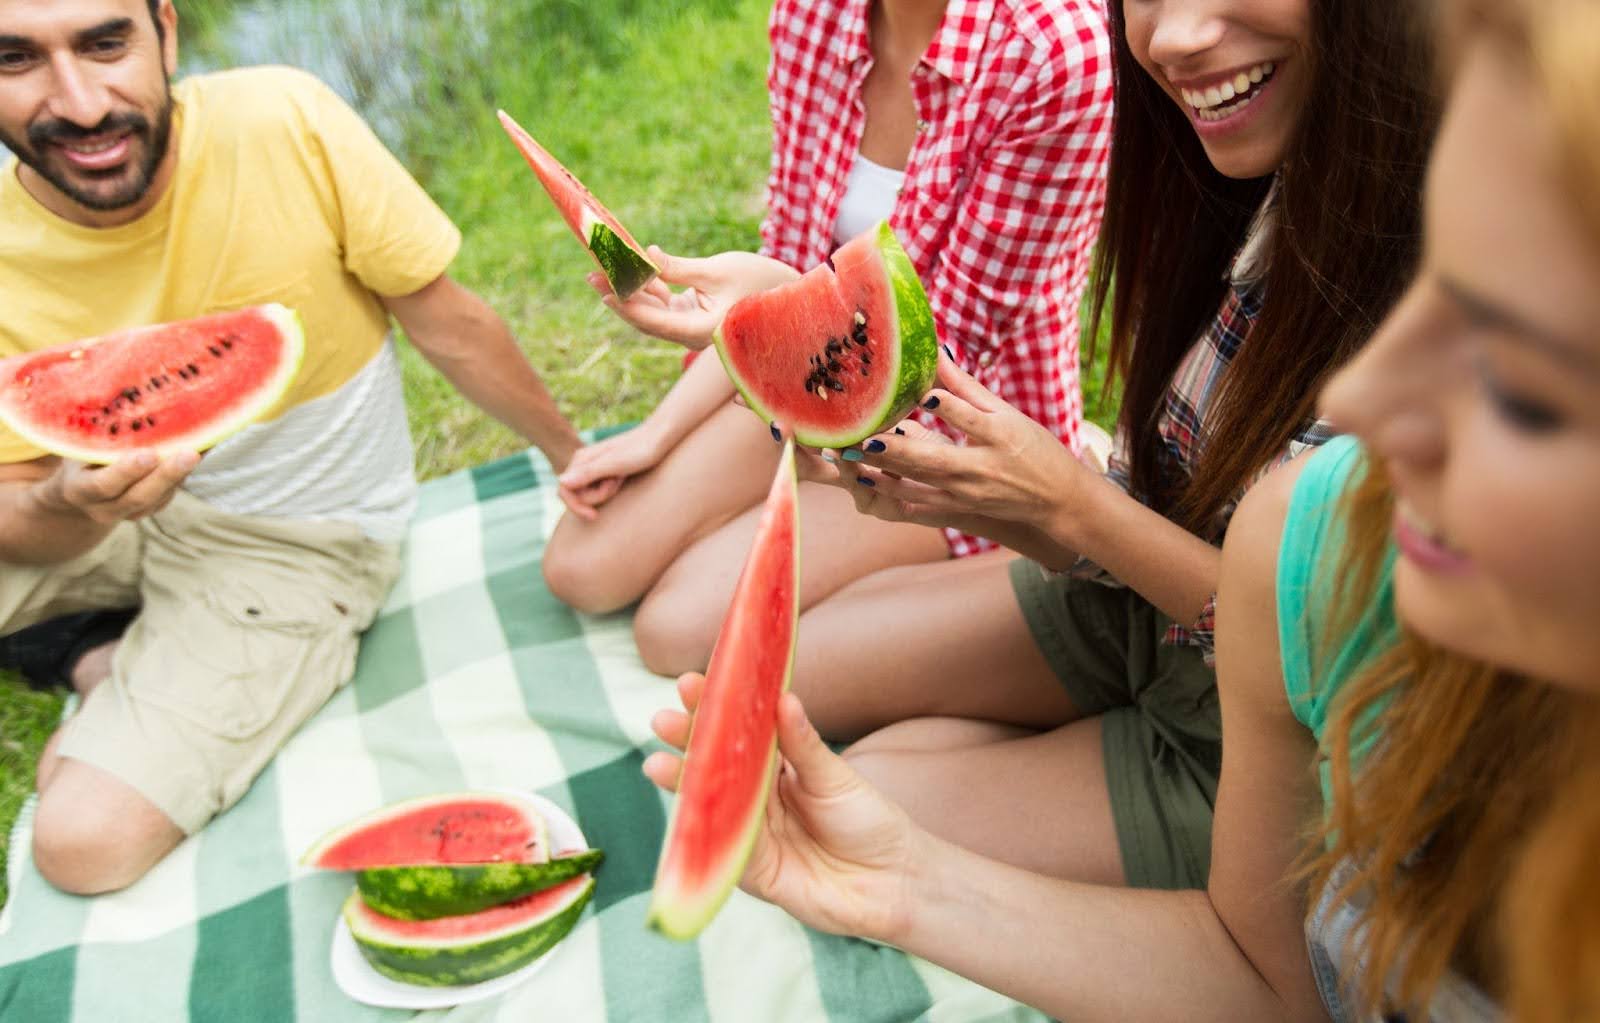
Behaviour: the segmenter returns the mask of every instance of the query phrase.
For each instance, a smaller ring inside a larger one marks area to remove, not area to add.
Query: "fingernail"
[[[775,442],[782,443],[782,437],[781,432],[775,424],[769,425],[770,432]]]
[[[955,361],[955,356],[952,349],[947,343],[941,346],[946,355],[953,361]]]
[[[830,464],[837,464],[837,458],[830,452],[824,451],[822,457],[824,461]]]
[[[902,428],[896,427],[893,431],[895,435],[903,436],[907,436],[906,432]]]
[[[940,399],[936,396],[930,396],[923,404],[923,408],[930,410],[938,408],[940,404]]]
[[[864,456],[862,452],[857,449],[852,448],[842,451],[841,455],[844,461],[853,463],[862,461]]]
[[[865,486],[869,488],[874,488],[876,484],[873,480],[865,476],[858,476],[856,480],[858,484]]]
[[[874,438],[868,441],[865,447],[865,451],[869,453],[880,453],[886,451],[886,445],[883,441]]]

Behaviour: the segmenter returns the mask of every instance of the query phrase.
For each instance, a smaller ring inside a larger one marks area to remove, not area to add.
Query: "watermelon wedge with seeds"
[[[548,825],[542,814],[529,802],[496,792],[460,792],[420,797],[381,808],[326,834],[300,860],[305,866],[334,870],[360,870],[401,866],[507,863],[543,863],[550,858]]]
[[[108,463],[138,453],[171,454],[208,449],[271,411],[287,391],[300,367],[306,342],[299,317],[283,305],[271,304],[189,320],[134,328],[0,360],[0,421],[29,443],[50,453],[89,463]]]
[[[547,151],[506,112],[498,111],[500,121],[571,229],[585,246],[607,278],[614,293],[623,300],[631,296],[659,273],[659,269],[646,255],[644,249],[614,215],[569,171]]]
[[[790,426],[798,443],[814,448],[851,447],[903,418],[923,399],[937,377],[938,339],[931,308],[915,268],[886,221],[840,247],[826,263],[807,272],[799,280],[745,298],[731,307],[715,335],[715,345],[729,375],[751,409],[767,422]]]
[[[681,779],[659,862],[646,922],[668,937],[691,940],[712,920],[740,879],[763,820],[777,760],[777,707],[790,681],[798,622],[799,584],[797,502],[794,445],[787,442],[745,564],[715,646],[685,752]]]

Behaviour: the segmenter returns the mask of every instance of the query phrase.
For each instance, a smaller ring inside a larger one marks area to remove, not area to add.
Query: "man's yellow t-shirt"
[[[306,329],[306,352],[301,372],[273,415],[337,390],[372,360],[385,338],[389,318],[378,297],[414,293],[443,274],[459,249],[460,233],[357,115],[323,84],[305,73],[283,68],[253,68],[192,77],[174,87],[178,165],[171,185],[153,209],[134,222],[105,230],[74,225],[43,209],[20,185],[15,162],[0,169],[0,357],[133,326],[181,319],[268,302],[280,302],[299,311]],[[44,454],[0,425],[0,463],[28,460]]]

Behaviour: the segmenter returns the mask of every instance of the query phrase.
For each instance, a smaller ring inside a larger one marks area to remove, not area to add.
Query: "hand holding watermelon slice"
[[[781,907],[807,925],[829,933],[867,937],[892,942],[904,932],[909,915],[904,880],[921,856],[920,847],[928,838],[895,803],[890,802],[822,741],[794,694],[785,694],[778,706],[777,737],[780,760],[760,828],[739,885],[747,892]],[[686,712],[660,710],[651,723],[661,740],[681,751],[686,747],[693,717],[705,692],[705,676],[690,673],[679,680],[678,691]],[[678,790],[684,761],[678,756],[660,751],[646,759],[644,773],[666,791]]]
[[[796,280],[800,275],[785,263],[753,253],[732,251],[701,258],[671,256],[656,246],[650,246],[649,256],[661,269],[658,277],[624,300],[609,292],[601,275],[591,274],[590,283],[602,294],[605,304],[640,332],[698,350],[707,347],[730,309],[747,297]],[[675,292],[669,285],[683,289]]]

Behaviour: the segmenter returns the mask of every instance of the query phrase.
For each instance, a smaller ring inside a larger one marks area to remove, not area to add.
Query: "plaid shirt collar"
[[[994,0],[950,0],[939,29],[921,60],[946,79],[963,84],[969,83],[977,72],[995,6]],[[868,14],[872,0],[853,0],[845,10],[839,34],[839,58],[857,70],[871,60]]]

